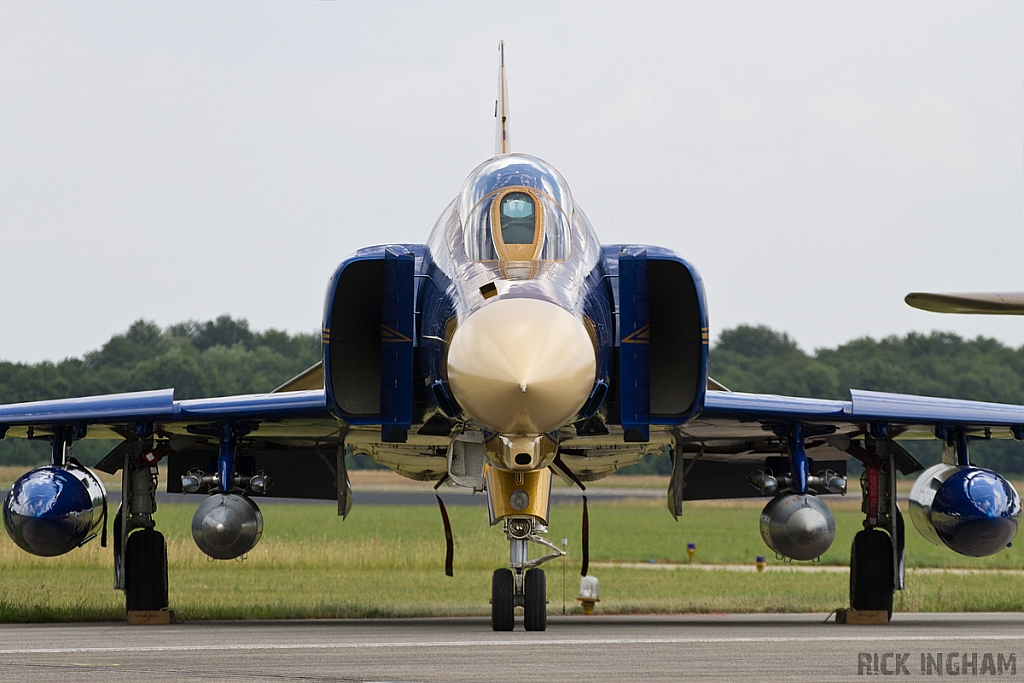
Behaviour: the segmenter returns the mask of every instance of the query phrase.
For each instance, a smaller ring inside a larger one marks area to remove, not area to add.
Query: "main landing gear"
[[[546,577],[539,565],[564,554],[562,550],[540,535],[547,532],[545,524],[551,480],[551,470],[520,472],[500,471],[492,467],[487,470],[487,488],[492,525],[502,520],[510,546],[510,568],[496,569],[492,576],[491,619],[493,631],[513,631],[515,622],[515,607],[523,607],[525,631],[545,631],[547,623]],[[529,543],[540,544],[552,552],[533,559],[529,558]]]
[[[875,437],[869,436],[865,441],[865,448],[854,445],[848,450],[866,466],[861,481],[863,494],[862,509],[865,515],[864,528],[855,535],[851,549],[850,572],[850,607],[858,611],[883,611],[892,618],[894,592],[904,588],[904,562],[905,532],[903,516],[897,504],[896,491],[896,473],[899,457],[910,462],[899,469],[912,471],[920,466],[908,454],[904,455],[899,446],[885,436],[884,432]]]
[[[114,550],[115,588],[125,591],[126,611],[157,611],[168,607],[168,572],[166,543],[162,534],[156,530],[153,515],[156,509],[157,470],[156,465],[157,459],[152,452],[152,437],[129,440],[122,467],[122,502],[114,520]]]

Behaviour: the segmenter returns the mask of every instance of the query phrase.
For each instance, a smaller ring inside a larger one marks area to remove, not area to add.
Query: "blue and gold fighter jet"
[[[794,560],[814,560],[832,545],[836,522],[823,496],[845,493],[848,458],[863,461],[864,529],[856,533],[851,560],[851,605],[855,608],[891,611],[894,590],[903,589],[904,522],[896,500],[896,473],[923,469],[899,443],[908,439],[940,439],[945,445],[944,462],[921,473],[909,502],[914,525],[929,539],[970,557],[993,554],[1013,541],[1020,513],[1019,496],[1001,474],[970,465],[969,445],[975,438],[1024,438],[1024,407],[861,391],[836,401],[729,392],[708,377],[708,313],[701,279],[692,264],[665,248],[628,244],[603,245],[561,174],[540,158],[511,152],[503,62],[498,85],[496,155],[474,168],[423,244],[393,244],[364,248],[342,262],[328,282],[322,324],[322,362],[269,394],[177,401],[171,389],[0,406],[0,437],[46,439],[52,444],[52,462],[20,477],[3,503],[4,526],[20,548],[40,556],[61,555],[89,541],[106,530],[106,494],[96,475],[72,459],[72,445],[84,437],[121,440],[96,469],[122,473],[123,497],[112,523],[116,587],[125,592],[127,610],[160,610],[168,605],[166,544],[155,523],[158,460],[167,461],[167,490],[203,494],[191,527],[199,549],[216,560],[238,558],[257,545],[264,523],[256,499],[271,496],[336,500],[342,517],[352,506],[345,453],[363,454],[407,477],[486,491],[490,525],[500,525],[509,540],[510,562],[492,575],[492,628],[511,631],[520,605],[526,630],[546,629],[546,582],[541,564],[562,552],[545,538],[552,475],[580,488],[652,453],[673,460],[667,497],[670,514],[681,515],[684,500],[763,496],[760,530],[769,549]]]

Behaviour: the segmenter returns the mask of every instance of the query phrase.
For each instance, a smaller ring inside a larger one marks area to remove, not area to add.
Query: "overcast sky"
[[[498,39],[505,39],[513,150],[538,155],[559,168],[604,241],[663,244],[690,260],[704,277],[713,334],[741,323],[763,323],[791,334],[806,351],[856,338],[941,329],[1024,344],[1024,317],[937,316],[904,305],[909,290],[1024,291],[1024,2],[849,3],[624,3],[74,2],[0,3],[0,358],[30,362],[82,355],[141,317],[165,324],[226,314],[248,319],[252,327],[314,332],[319,327],[325,283],[338,263],[361,245],[421,241],[474,166],[492,154]]]

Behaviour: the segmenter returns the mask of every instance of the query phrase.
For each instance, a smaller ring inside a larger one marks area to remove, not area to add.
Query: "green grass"
[[[157,527],[168,536],[171,606],[189,619],[378,617],[487,614],[491,571],[507,563],[507,544],[499,527],[488,528],[485,507],[449,507],[455,541],[455,578],[444,577],[444,538],[439,512],[431,506],[359,507],[343,522],[330,505],[266,505],[264,539],[244,561],[210,562],[193,544],[189,531],[194,504],[161,505]],[[602,612],[759,612],[829,611],[848,602],[848,574],[782,571],[761,540],[757,527],[759,507],[748,503],[688,504],[680,521],[675,523],[660,502],[593,502],[590,509],[591,562],[684,563],[687,542],[697,543],[696,562],[703,564],[752,564],[756,555],[769,555],[770,570],[764,573],[712,570],[639,568],[596,566],[590,572],[601,580]],[[0,622],[123,620],[123,594],[112,589],[112,556],[95,542],[60,558],[38,558],[24,554],[3,534],[0,543]],[[898,611],[969,611],[1024,610],[1024,573],[981,573],[969,575],[910,571],[907,590],[896,595]],[[992,558],[972,559],[935,547],[908,528],[908,567],[1024,568],[1024,553],[1016,546]],[[558,543],[563,536],[569,539],[567,591],[570,611],[578,612],[575,601],[580,563],[580,507],[553,505],[549,538]],[[821,563],[846,566],[853,534],[861,527],[862,515],[851,502],[835,505],[839,535]],[[562,565],[557,561],[546,565],[551,613],[562,612]]]

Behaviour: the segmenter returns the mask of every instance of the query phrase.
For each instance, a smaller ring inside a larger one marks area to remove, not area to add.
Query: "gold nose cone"
[[[456,330],[452,339],[447,362],[449,382],[456,399],[469,414],[486,429],[504,434],[538,434],[552,431],[566,424],[581,408],[592,390],[596,372],[596,358],[593,344],[581,320],[555,304],[536,299],[498,299],[473,312]]]

